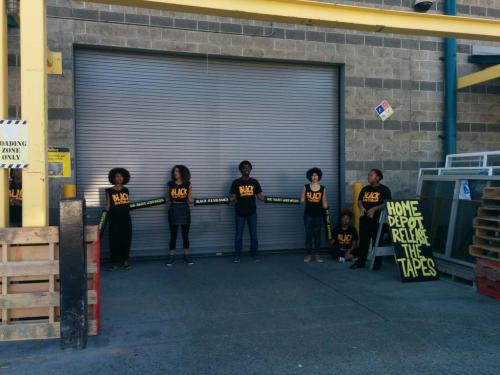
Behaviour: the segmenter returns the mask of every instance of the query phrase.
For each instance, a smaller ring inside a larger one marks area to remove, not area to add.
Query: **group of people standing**
[[[341,262],[353,260],[352,269],[364,267],[371,241],[375,241],[380,215],[386,201],[391,199],[391,191],[379,182],[384,178],[380,170],[374,169],[368,173],[368,185],[363,188],[357,200],[361,211],[359,243],[358,247],[358,234],[352,223],[352,215],[348,210],[341,213],[339,227],[334,227],[331,252],[334,258]],[[130,180],[130,173],[125,168],[114,168],[109,172],[108,179],[113,186],[106,190],[106,208],[109,214],[109,236],[111,261],[110,272],[119,268],[130,269],[129,258],[132,228],[129,191],[125,186]],[[239,164],[240,177],[233,182],[229,191],[229,201],[235,203],[235,232],[233,262],[238,264],[242,255],[244,227],[248,225],[250,237],[250,252],[254,262],[261,262],[258,253],[257,218],[257,199],[264,201],[266,197],[259,182],[250,176],[253,164],[246,160]],[[170,230],[169,255],[166,265],[171,267],[176,261],[176,247],[179,229],[181,233],[184,254],[183,261],[190,265],[194,263],[189,253],[189,232],[191,220],[190,206],[193,202],[192,188],[190,171],[186,166],[177,165],[172,168],[170,179],[167,185],[168,220]],[[323,172],[318,168],[312,168],[305,173],[309,182],[303,186],[300,204],[305,204],[304,217],[304,224],[306,235],[304,262],[309,263],[313,258],[320,263],[324,261],[319,252],[321,245],[321,236],[325,211],[328,207],[326,187],[320,184]]]

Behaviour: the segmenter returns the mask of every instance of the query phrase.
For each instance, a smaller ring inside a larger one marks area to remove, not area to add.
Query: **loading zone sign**
[[[390,117],[394,114],[394,111],[387,100],[383,100],[375,109],[375,110],[377,114],[381,119],[383,121],[387,120]]]
[[[28,165],[28,126],[27,121],[21,120],[0,120],[0,168],[26,168]]]

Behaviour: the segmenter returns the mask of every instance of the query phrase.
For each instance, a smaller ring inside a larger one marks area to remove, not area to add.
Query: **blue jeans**
[[[250,216],[240,216],[236,213],[235,220],[236,224],[235,247],[235,256],[240,256],[242,251],[243,245],[243,236],[245,223],[247,221],[251,239],[251,251],[253,255],[256,255],[258,251],[257,228],[257,217],[256,212]]]
[[[314,216],[304,215],[304,222],[306,234],[306,242],[305,246],[308,254],[313,254],[313,252],[320,249],[321,239],[321,230],[323,223],[323,216]]]

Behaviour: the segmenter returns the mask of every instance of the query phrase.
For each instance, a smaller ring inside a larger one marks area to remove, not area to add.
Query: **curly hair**
[[[186,183],[190,181],[191,175],[190,171],[186,166],[182,165],[176,165],[172,168],[171,173],[171,180],[174,181],[175,181],[175,173],[174,173],[176,168],[179,169],[180,175],[183,182]]]
[[[245,160],[243,161],[239,164],[239,168],[238,166],[240,172],[241,172],[244,165],[249,165],[249,166],[252,171],[253,167],[250,161],[246,160]]]
[[[312,181],[312,176],[313,174],[317,174],[318,176],[318,181],[320,181],[322,177],[322,173],[321,169],[317,168],[318,167],[313,167],[307,171],[306,176],[309,181]]]
[[[383,179],[383,174],[381,170],[374,168],[369,171],[373,172],[379,177],[379,181],[382,181]]]
[[[108,178],[109,182],[114,185],[116,176],[118,174],[122,175],[123,179],[123,185],[126,185],[130,180],[130,174],[128,170],[124,168],[114,168],[109,171]]]
[[[351,210],[350,209],[346,209],[342,211],[341,212],[339,216],[339,220],[340,219],[345,216],[348,216],[351,221],[353,220],[353,214]]]

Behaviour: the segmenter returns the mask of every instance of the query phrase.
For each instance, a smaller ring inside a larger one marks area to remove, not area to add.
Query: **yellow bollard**
[[[66,198],[76,198],[76,185],[74,184],[65,184],[63,187],[63,197]]]
[[[360,211],[358,204],[358,198],[363,186],[362,182],[358,181],[353,184],[353,206],[352,210],[353,214],[353,224],[359,234]]]

